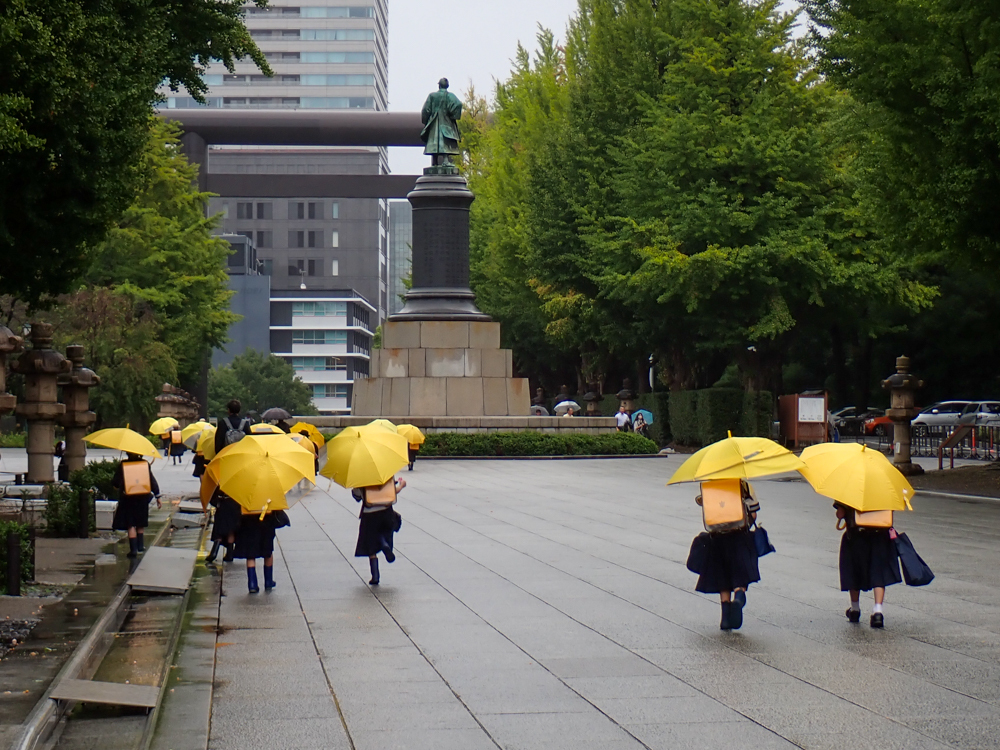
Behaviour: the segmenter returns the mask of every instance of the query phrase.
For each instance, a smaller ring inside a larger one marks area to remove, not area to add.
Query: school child
[[[217,488],[208,502],[216,509],[210,538],[213,543],[212,548],[206,558],[206,563],[213,564],[218,554],[221,546],[225,546],[227,550],[222,561],[229,562],[234,560],[235,545],[236,535],[242,521],[242,507],[233,499]]]
[[[352,490],[352,494],[358,502],[362,503],[358,538],[356,548],[355,557],[369,557],[371,576],[370,585],[374,586],[380,584],[380,578],[377,554],[382,551],[387,562],[392,563],[395,559],[393,548],[393,534],[401,528],[401,516],[393,509],[398,493],[407,486],[405,480],[393,478],[381,486],[364,487]]]
[[[702,507],[704,523],[707,533],[701,537],[704,547],[696,590],[702,593],[719,594],[721,605],[721,630],[739,629],[742,625],[747,586],[760,580],[757,553],[750,526],[756,519],[759,507],[751,486],[744,479],[712,480],[701,484],[702,494],[696,498],[696,503]]]
[[[900,583],[902,579],[895,543],[891,536],[892,522],[892,511],[859,512],[840,503],[834,503],[837,517],[837,528],[844,530],[841,543],[839,558],[841,589],[850,594],[850,606],[845,613],[850,623],[859,623],[861,618],[860,591],[873,591],[874,605],[870,621],[871,628],[884,628],[883,604],[886,586]]]
[[[175,428],[170,433],[170,454],[173,460],[173,466],[182,463],[182,457],[186,451],[186,447],[183,442],[182,432],[179,428]]]
[[[415,461],[420,451],[420,445],[411,443],[408,446],[408,470],[413,471]]]
[[[128,453],[127,458],[119,463],[112,480],[112,485],[118,492],[118,502],[113,519],[113,529],[127,531],[129,542],[128,558],[136,558],[139,553],[144,551],[144,530],[148,523],[148,507],[151,500],[155,497],[158,509],[161,507],[160,492],[157,482],[152,474],[149,463],[137,454]]]
[[[234,557],[246,560],[249,593],[254,594],[259,593],[259,586],[256,568],[256,558],[264,558],[264,580],[265,590],[269,591],[276,587],[273,575],[273,558],[276,529],[290,525],[289,518],[283,510],[261,514],[257,512],[249,514],[243,512],[235,537],[235,548]]]

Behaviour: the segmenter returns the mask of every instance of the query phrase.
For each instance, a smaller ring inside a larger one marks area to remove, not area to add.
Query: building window
[[[302,202],[289,202],[288,218],[292,220],[297,219],[305,219],[305,204]]]
[[[347,302],[342,302],[325,301],[323,302],[292,302],[292,313],[293,317],[346,317],[347,311]]]
[[[335,248],[339,248],[339,230],[331,230],[331,247]]]
[[[273,232],[269,230],[265,231],[257,231],[256,236],[256,246],[259,248],[271,248],[273,245]]]
[[[248,220],[253,219],[253,203],[249,202],[237,202],[237,219],[241,219]]]
[[[347,368],[345,360],[337,357],[292,357],[292,363],[293,369],[297,371],[346,371]]]
[[[331,276],[339,276],[339,261],[335,259],[331,263]]]
[[[339,202],[334,202],[331,206],[331,219],[339,219]]]
[[[271,220],[273,217],[272,202],[260,202],[256,204],[257,209],[256,214],[256,219]]]
[[[348,392],[348,386],[344,385],[324,384],[313,384],[313,398],[319,399],[326,398],[347,398]]]
[[[300,37],[302,40],[317,41],[375,41],[375,33],[373,29],[303,29]]]
[[[288,264],[288,276],[299,276],[304,275],[305,269],[305,259],[289,259]]]
[[[293,332],[293,344],[306,345],[338,345],[347,343],[347,331],[319,330],[297,330]]]
[[[222,203],[221,210],[220,214],[222,219],[229,219],[229,203]]]
[[[322,276],[322,260],[313,259],[309,259],[307,263],[308,271],[308,276],[312,277],[317,276]]]
[[[305,231],[297,231],[293,230],[288,232],[288,248],[303,248],[305,245]]]
[[[311,63],[340,64],[374,64],[375,61],[373,52],[302,52],[300,55],[300,61]]]
[[[308,218],[311,220],[323,220],[323,204],[318,202],[310,202],[308,205]]]
[[[356,75],[334,74],[330,75],[320,74],[305,74],[299,79],[302,85],[309,86],[327,86],[358,87],[375,86],[374,76],[370,75]]]
[[[318,248],[323,247],[323,230],[310,230],[308,233],[308,247],[313,248]]]
[[[262,259],[262,275],[271,276],[273,275],[273,259]]]
[[[286,8],[285,11],[294,11],[303,17],[310,18],[374,18],[374,7],[368,6],[337,6],[335,7],[316,7]]]

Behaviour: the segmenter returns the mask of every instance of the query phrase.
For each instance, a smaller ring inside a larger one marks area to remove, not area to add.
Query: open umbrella
[[[251,425],[251,433],[259,435],[264,434],[286,434],[280,428],[274,425],[262,423]]]
[[[292,433],[287,436],[295,442],[313,453],[314,455],[318,453],[318,449],[315,443],[311,439],[304,435],[297,433]]]
[[[215,442],[216,428],[211,426],[199,434],[194,451],[202,453],[206,460],[210,460],[214,458],[216,454],[215,449]]]
[[[382,429],[367,427],[363,428],[347,427],[327,443],[327,461],[320,473],[347,488],[384,485],[399,470],[409,463],[407,439],[397,433]]]
[[[643,419],[647,425],[652,425],[654,421],[654,417],[652,413],[648,410],[644,409],[639,409],[632,414],[632,419],[634,423],[636,417],[641,415]]]
[[[553,408],[557,416],[562,416],[567,413],[571,407],[575,413],[580,413],[582,410],[581,406],[575,401],[562,401]]]
[[[394,433],[399,431],[396,425],[390,421],[385,419],[376,419],[371,422],[361,427],[361,429],[382,429]]]
[[[209,422],[199,421],[188,425],[182,429],[182,440],[189,448],[194,449],[198,439],[203,431],[213,427]]]
[[[735,437],[731,436],[701,449],[686,460],[666,484],[722,479],[748,479],[799,470],[804,467],[802,460],[780,445],[766,438],[752,437]]]
[[[424,435],[416,426],[408,424],[402,424],[397,427],[397,432],[406,439],[409,445],[416,446],[422,445],[426,439]]]
[[[285,494],[303,479],[315,482],[314,454],[291,440],[278,440],[266,435],[250,435],[224,448],[210,463],[207,472],[212,480],[216,481],[220,490],[238,502],[246,513],[262,513],[289,508]]]
[[[179,426],[179,422],[175,419],[170,417],[164,417],[154,421],[150,426],[149,430],[149,434],[156,435],[164,435],[169,432],[175,427]]]
[[[544,407],[539,405],[531,406],[530,413],[533,416],[550,416],[549,411]]]
[[[159,451],[146,437],[128,428],[109,428],[97,431],[83,438],[87,442],[94,445],[145,456],[159,457]]]
[[[885,510],[899,511],[912,510],[909,499],[916,493],[905,477],[880,451],[867,449],[866,445],[855,443],[825,443],[806,448],[801,455],[805,466],[800,471],[816,492],[861,512]]]
[[[277,407],[271,407],[261,414],[261,418],[265,420],[274,421],[285,420],[290,419],[292,415],[287,410]]]
[[[323,447],[326,442],[325,438],[319,430],[313,425],[303,422],[298,422],[290,427],[291,434],[299,434],[303,431],[307,432],[310,439],[316,445],[317,449]]]

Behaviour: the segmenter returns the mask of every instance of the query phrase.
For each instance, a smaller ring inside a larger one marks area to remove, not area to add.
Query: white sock
[[[852,601],[850,607],[851,611],[860,611],[860,602],[858,601]]]
[[[873,609],[873,613],[882,613],[882,604],[878,603],[875,603]]]

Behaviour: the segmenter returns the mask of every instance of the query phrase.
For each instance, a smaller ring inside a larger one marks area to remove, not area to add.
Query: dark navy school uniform
[[[273,555],[276,529],[290,525],[287,514],[282,511],[275,511],[264,514],[264,519],[259,518],[261,513],[243,514],[236,533],[234,554],[234,558],[247,559],[268,558]]]
[[[357,501],[362,503],[359,532],[355,553],[355,557],[371,557],[380,552],[392,554],[393,550],[393,535],[401,528],[401,516],[390,506],[368,506],[364,499],[364,488],[352,489],[352,494]]]
[[[130,528],[147,528],[149,520],[149,504],[160,492],[157,481],[150,470],[150,485],[152,492],[139,495],[125,495],[124,490],[124,471],[120,462],[112,479],[112,487],[118,491],[119,500],[113,518],[112,529],[126,531]]]
[[[845,517],[847,526],[842,537],[839,559],[841,591],[869,591],[877,587],[885,587],[902,582],[897,553],[894,540],[890,537],[890,530],[885,528],[864,528],[856,525],[854,510],[848,508]]]
[[[752,534],[749,527],[733,531],[708,534],[704,560],[696,587],[697,592],[709,594],[716,594],[733,591],[738,588],[745,589],[752,583],[760,581],[757,552]],[[759,504],[751,498],[744,498],[748,516],[759,511]]]

